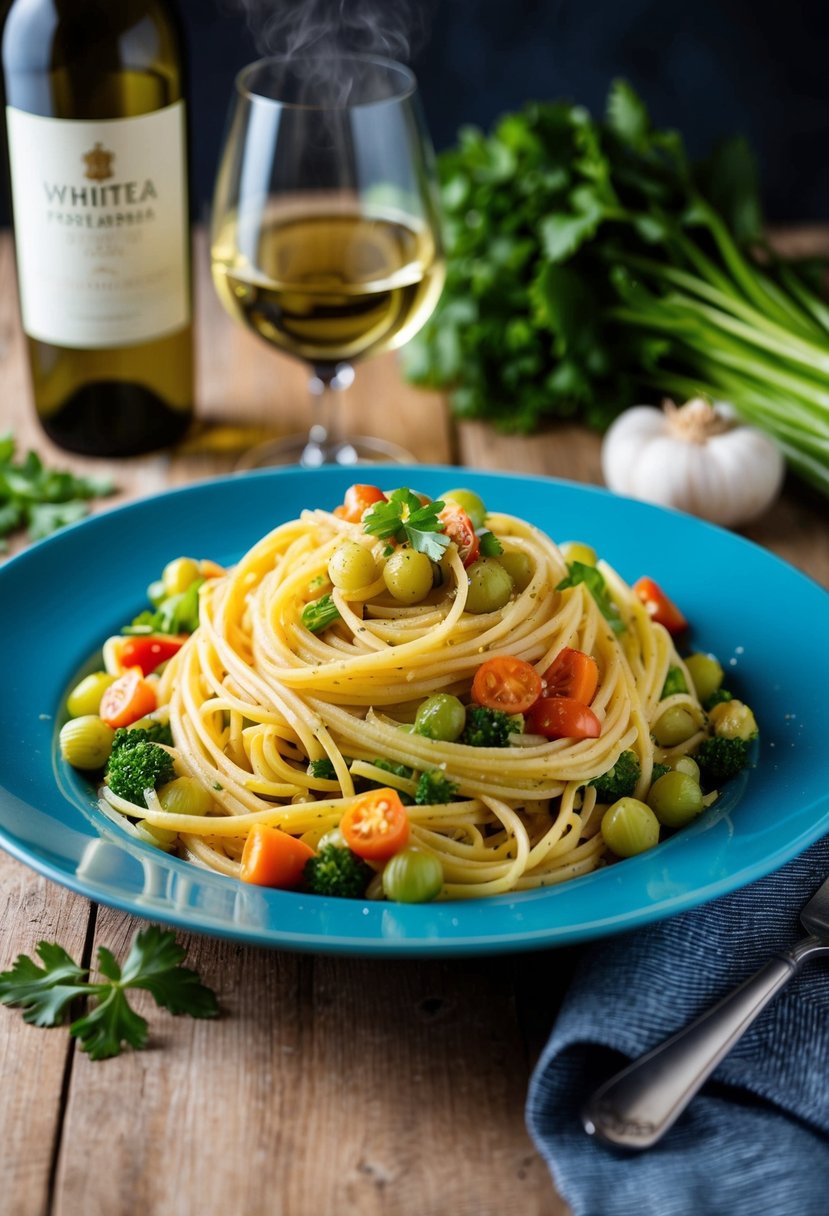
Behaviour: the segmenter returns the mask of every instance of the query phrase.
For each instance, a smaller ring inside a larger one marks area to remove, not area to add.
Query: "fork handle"
[[[795,973],[806,958],[824,947],[815,937],[805,938],[789,951],[776,956],[717,1004],[686,1027],[632,1063],[601,1086],[582,1109],[582,1121],[587,1132],[610,1144],[631,1149],[644,1149],[652,1146],[667,1131],[727,1053],[760,1013]]]

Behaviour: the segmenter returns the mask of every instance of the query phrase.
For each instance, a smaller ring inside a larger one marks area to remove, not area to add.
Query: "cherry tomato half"
[[[99,715],[103,721],[113,728],[126,727],[155,710],[157,703],[155,692],[152,684],[146,680],[140,667],[133,667],[117,678],[104,692],[101,699]]]
[[[579,650],[564,646],[542,677],[545,693],[549,697],[568,697],[587,705],[593,700],[598,684],[598,665],[593,657]]]
[[[632,588],[635,594],[645,607],[648,614],[654,622],[662,625],[673,635],[681,633],[687,628],[688,622],[680,610],[669,598],[652,578],[643,576],[634,583]]]
[[[364,512],[378,502],[386,500],[386,496],[377,486],[364,484],[354,484],[346,490],[343,505],[336,507],[333,513],[338,517],[352,523],[357,523],[361,522]]]
[[[371,790],[355,799],[344,813],[340,822],[340,829],[348,847],[360,857],[373,860],[385,860],[406,846],[411,832],[408,816],[397,791],[390,787]]]
[[[450,501],[439,513],[438,518],[443,524],[445,533],[456,545],[464,567],[470,566],[478,557],[480,553],[480,541],[468,513],[456,503]]]
[[[143,674],[147,675],[154,671],[162,663],[170,659],[184,644],[187,636],[159,635],[137,635],[125,638],[120,648],[120,662],[125,667],[140,667]]]
[[[542,735],[550,739],[569,738],[579,740],[598,737],[601,732],[601,724],[595,713],[586,704],[564,696],[541,698],[531,709],[525,720],[525,729],[529,733]]]
[[[496,656],[485,661],[478,669],[473,679],[471,691],[473,698],[479,705],[513,714],[525,713],[542,694],[542,680],[535,668],[524,660],[513,656]]]

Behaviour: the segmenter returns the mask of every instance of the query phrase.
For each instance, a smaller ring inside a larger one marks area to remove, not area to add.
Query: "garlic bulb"
[[[702,399],[694,399],[679,407],[667,400],[662,410],[648,406],[635,406],[617,417],[605,435],[602,448],[602,469],[607,487],[621,494],[685,511],[724,526],[736,526],[758,517],[779,494],[784,472],[784,458],[775,443],[760,431],[739,422],[725,406],[714,406]]]

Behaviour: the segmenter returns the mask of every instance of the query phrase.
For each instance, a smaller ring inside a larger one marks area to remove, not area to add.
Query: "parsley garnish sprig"
[[[73,1002],[83,999],[87,1002],[86,1010],[70,1022],[69,1031],[94,1061],[119,1055],[124,1045],[142,1050],[148,1038],[148,1022],[130,1006],[127,994],[130,989],[143,989],[151,993],[157,1004],[175,1015],[184,1014],[199,1018],[217,1017],[219,1004],[213,991],[202,984],[196,972],[181,965],[187,951],[177,943],[173,933],[152,925],[137,934],[122,966],[105,946],[98,949],[98,970],[103,978],[96,981],[89,980],[89,970],[78,966],[62,946],[42,940],[35,949],[44,966],[40,966],[29,956],[20,954],[10,970],[0,973],[0,1003],[21,1008],[25,1022],[42,1027],[53,1027],[67,1023]]]
[[[557,584],[556,590],[561,591],[584,583],[591,594],[601,613],[615,633],[625,632],[625,625],[618,608],[611,598],[603,576],[597,568],[577,561],[568,564],[568,576]]]
[[[424,553],[433,561],[439,561],[450,542],[443,530],[444,526],[438,515],[446,504],[441,500],[432,501],[425,504],[407,488],[400,488],[390,493],[387,500],[375,503],[363,518],[364,532],[379,538],[408,544],[416,551]]]

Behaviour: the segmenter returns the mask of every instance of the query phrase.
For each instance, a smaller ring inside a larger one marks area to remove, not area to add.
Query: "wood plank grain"
[[[299,1216],[420,1216],[425,1212],[450,1212],[457,1216],[499,1216],[507,1210],[527,1216],[565,1216],[522,1125],[528,1072],[511,998],[510,959],[443,963],[325,958],[264,951],[191,937],[189,961],[220,994],[223,1015],[217,1023],[172,1018],[141,1003],[153,1029],[150,1050],[97,1065],[77,1058],[56,1179],[56,1216],[129,1216],[140,1210],[159,1216],[233,1212],[265,1216],[278,1212]],[[124,951],[136,922],[104,909],[99,915],[98,941]],[[106,1138],[106,1169],[89,1170],[89,1162],[100,1150]]]
[[[62,1029],[48,1031],[27,1025],[18,1010],[0,1008],[0,1075],[3,1089],[0,1104],[0,1178],[2,1182],[0,1209],[12,1216],[38,1216],[48,1208],[52,1163],[61,1128],[65,1076],[72,1063],[73,1048],[68,1033]],[[0,970],[6,970],[20,953],[33,954],[38,940],[58,940],[77,961],[81,961],[91,909],[86,900],[61,890],[0,851]]]

